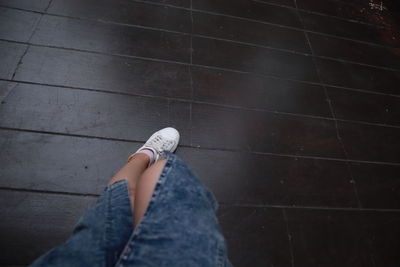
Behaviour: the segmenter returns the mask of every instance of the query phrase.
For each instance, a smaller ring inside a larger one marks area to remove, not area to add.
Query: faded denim
[[[213,195],[182,160],[169,152],[164,155],[167,161],[158,181],[146,212],[141,221],[133,232],[132,225],[132,214],[127,184],[125,180],[113,184],[105,188],[104,192],[94,207],[87,212],[79,221],[75,227],[73,234],[65,243],[49,251],[34,262],[31,266],[155,266],[159,267],[164,266],[172,267],[177,266],[232,266],[228,259],[225,239],[221,233],[216,215],[217,203]]]

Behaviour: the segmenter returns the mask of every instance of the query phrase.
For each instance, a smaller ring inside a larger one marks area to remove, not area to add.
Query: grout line
[[[29,44],[28,44],[25,49],[23,53],[19,59],[15,68],[11,77],[11,80],[15,80],[14,79],[19,68],[22,63],[23,58],[24,58],[27,53],[30,46]]]
[[[259,48],[283,52],[294,54],[306,56],[310,57],[312,55],[308,53],[302,52],[297,51],[284,48],[280,48],[263,45],[235,40],[222,38],[218,37],[202,35],[203,34],[193,34],[194,37],[197,37],[205,39],[221,41],[225,42],[230,43],[248,46],[256,48]]]
[[[252,22],[274,26],[298,31],[303,31],[329,37],[351,41],[384,48],[388,49],[399,48],[398,46],[393,46],[369,42],[336,35],[321,32],[317,32],[310,30],[288,26],[278,24],[264,21],[230,15],[226,14],[203,10],[195,9],[191,10],[200,13],[213,15],[218,16],[231,18],[239,20],[243,20]],[[40,12],[24,9],[17,8],[4,6],[0,5],[0,7],[19,10],[23,11],[49,15],[50,16],[60,17],[73,19],[80,20],[112,24],[131,27],[137,27],[173,33],[188,35],[189,33],[171,30],[157,28],[145,26],[114,22],[105,20],[98,19],[94,19],[64,15],[53,13],[46,13]],[[178,8],[178,7],[166,4],[158,3],[136,0],[131,0],[134,2],[144,3],[152,5],[157,5],[167,7]],[[179,8],[182,9],[189,10],[191,9],[185,8]]]
[[[223,42],[237,44],[250,47],[276,51],[280,52],[293,54],[335,61],[343,63],[348,63],[378,69],[382,69],[388,71],[400,72],[400,68],[394,68],[386,66],[380,65],[374,65],[362,62],[355,61],[342,58],[337,58],[328,56],[312,54],[284,48],[280,48],[252,43],[229,39],[199,34],[191,34],[181,33],[184,35],[190,35],[190,49],[193,49],[193,42],[192,37],[196,37],[211,40],[215,40]],[[116,54],[100,51],[91,50],[53,45],[34,43],[19,41],[4,39],[0,38],[0,41],[23,44],[34,46],[42,47],[57,48],[67,50],[88,52],[89,53],[95,53],[103,55],[119,56],[124,57],[141,57],[137,56],[125,54]],[[142,28],[157,31],[164,32],[166,31],[154,28],[139,26],[130,26],[137,28]],[[165,61],[179,63],[187,64],[186,60],[178,61],[165,59]],[[190,55],[189,63],[193,62],[192,61],[192,55]],[[149,57],[143,57],[145,58],[152,59]]]
[[[96,198],[100,196],[100,194],[84,193],[80,193],[64,191],[54,191],[50,190],[32,189],[19,188],[9,187],[0,187],[0,190],[5,191],[15,191],[19,192],[38,193],[50,194],[61,195],[75,196],[88,197],[96,197]]]
[[[295,9],[295,6],[293,5],[280,4],[273,2],[266,1],[260,0],[252,0],[250,1],[257,2],[264,4],[267,4],[273,6],[283,7],[284,8]]]
[[[5,91],[5,94],[2,96],[1,96],[0,100],[0,104],[2,104],[6,103],[6,100],[14,89],[18,86],[18,83],[12,83],[11,87],[12,85],[11,89]]]
[[[323,86],[324,91],[326,98],[335,126],[336,133],[338,142],[339,142],[346,160],[350,159],[349,158],[349,155],[341,137],[338,124],[332,103],[327,89],[326,86]],[[346,161],[346,165],[351,178],[351,181],[355,198],[360,209],[362,207],[357,188],[356,189],[355,180],[353,174],[351,170],[351,167],[348,161]],[[320,69],[317,62],[315,58],[313,58],[313,60],[317,73],[320,82],[322,82],[321,73]],[[314,56],[314,50],[311,43],[308,33],[304,32],[311,52]],[[303,23],[303,20],[300,13],[298,11],[298,15],[300,19],[301,23]],[[294,0],[295,5],[297,10],[298,9],[297,0]]]
[[[190,43],[190,63],[189,67],[190,87],[190,91],[191,89],[190,96],[189,117],[190,122],[189,123],[189,143],[191,147],[192,145],[192,139],[193,119],[192,113],[193,108],[194,96],[193,75],[192,76],[193,56],[193,40],[194,24],[192,8],[193,8],[193,4],[192,0],[190,0],[190,16],[191,22]]]
[[[0,8],[9,9],[15,10],[28,12],[31,13],[40,14],[44,14],[44,12],[42,11],[38,11],[24,8],[9,6],[5,5],[0,3]]]
[[[189,107],[189,117],[190,121],[189,128],[189,144],[192,148],[193,144],[192,136],[193,130],[193,114],[192,116],[193,112],[193,101],[191,101]]]
[[[361,208],[362,208],[362,204],[359,196],[358,189],[356,185],[356,181],[354,177],[355,177],[352,170],[351,166],[349,162],[346,162],[346,163],[350,176],[353,189],[357,203],[358,207]],[[347,150],[346,153],[346,157],[348,158],[347,154]],[[344,150],[346,149],[344,148],[343,148]]]
[[[400,212],[400,209],[376,208],[356,208],[334,207],[308,206],[298,206],[276,205],[269,205],[251,204],[247,204],[227,203],[220,201],[221,206],[237,207],[256,208],[265,208],[288,209],[313,210],[320,210],[343,211],[357,211],[388,212]],[[8,187],[0,187],[0,191],[14,191],[18,192],[41,193],[45,194],[66,195],[86,197],[91,197],[96,198],[100,196],[100,194],[86,193],[81,193],[62,191],[58,191],[35,189],[31,189]]]
[[[190,64],[193,64],[193,42],[194,28],[194,24],[193,11],[192,9],[193,5],[192,0],[190,0],[190,18],[191,22],[190,37]]]
[[[23,43],[27,45],[26,47],[23,54],[21,56],[13,73],[11,78],[12,80],[14,79],[19,68],[22,63],[23,58],[24,58],[28,51],[30,46],[30,42],[36,31],[43,17],[43,13],[41,13],[34,26],[33,29],[26,42]],[[50,0],[49,3],[45,10],[48,8],[51,2]]]
[[[324,85],[324,89],[328,101],[332,116],[334,118],[335,126],[337,137],[341,146],[346,159],[349,159],[349,155],[341,137],[338,125],[338,120],[336,119],[336,115],[330,98],[329,93],[326,87]],[[350,176],[354,194],[359,208],[363,208],[359,197],[358,191],[353,173],[350,165],[348,161],[346,163]],[[318,68],[317,64],[316,63],[316,68]]]
[[[322,84],[318,83],[316,84],[321,85],[325,85],[325,86],[334,88],[338,89],[342,89],[344,90],[357,92],[362,93],[378,95],[385,96],[396,97],[396,98],[400,97],[400,95],[391,94],[387,93],[378,92],[376,91],[372,91],[360,89],[347,87],[342,86],[334,85],[323,83]]]
[[[366,63],[354,61],[341,58],[334,58],[329,56],[313,55],[309,55],[312,56],[314,58],[324,59],[328,60],[337,61],[343,63],[348,63],[372,68],[386,70],[384,71],[400,72],[400,68],[398,69],[385,66],[375,65],[373,65]]]
[[[144,94],[139,94],[122,92],[105,90],[92,88],[80,87],[69,85],[52,84],[33,82],[32,81],[16,80],[4,79],[0,78],[0,81],[6,81],[16,83],[35,85],[38,85],[48,87],[55,87],[67,89],[84,91],[93,92],[97,92],[105,94],[112,94],[125,96],[140,97],[149,98],[162,99],[169,100],[167,99],[178,100],[183,102],[187,102],[189,101],[184,99],[178,98],[173,98],[161,96],[148,95]]]
[[[246,42],[235,40],[217,37],[204,35],[200,34],[193,34],[193,36],[205,39],[216,40],[231,43],[243,45],[251,47],[259,48],[283,52],[311,57],[329,60],[336,61],[343,63],[348,63],[363,66],[369,67],[377,69],[381,69],[389,71],[400,72],[400,67],[396,68],[380,65],[374,65],[367,63],[356,61],[351,60],[340,57],[335,58],[330,56],[320,55],[304,52],[283,48],[279,48],[253,43]],[[308,31],[303,31],[306,32]],[[370,44],[365,44],[368,45]]]
[[[107,137],[97,136],[78,134],[59,132],[40,130],[27,129],[19,128],[8,127],[0,126],[0,131],[4,130],[5,131],[12,131],[28,133],[33,133],[51,135],[82,138],[93,139],[95,139],[109,141],[125,142],[130,143],[142,143],[146,140],[135,140],[119,138]]]
[[[174,98],[162,96],[129,93],[97,89],[76,87],[72,86],[59,85],[55,84],[48,84],[25,81],[4,79],[0,78],[0,81],[6,81],[14,83],[28,84],[49,87],[55,87],[72,90],[76,90],[92,92],[97,92],[105,94],[109,94],[127,96],[143,98],[149,98],[165,100],[173,100],[182,102],[191,104],[189,103],[199,104],[238,110],[259,112],[263,112],[281,115],[312,119],[334,121],[334,120],[347,123],[366,125],[370,126],[379,127],[384,127],[389,128],[400,129],[400,125],[392,125],[377,123],[344,119],[334,119],[331,117],[326,117],[322,116],[288,112],[266,109],[268,108],[254,108],[229,104],[218,103],[180,98]]]
[[[334,18],[340,20],[369,26],[373,27],[378,28],[390,29],[390,27],[383,25],[374,24],[357,20],[354,20],[342,17],[335,16],[310,10],[298,8],[298,11],[299,10],[304,12],[318,15],[324,17]],[[162,3],[152,2],[147,1],[143,0],[131,0],[134,2],[143,3],[152,5],[168,7],[178,9],[185,10],[189,10],[189,8],[181,6],[174,5]],[[292,9],[296,10],[297,8],[297,7],[267,2],[260,0],[253,0],[251,1],[256,2],[271,6],[275,6],[284,8],[288,9]],[[209,12],[205,10],[194,9],[195,11],[200,12]],[[299,29],[294,27],[277,24],[277,25]],[[223,13],[219,15],[225,15]],[[276,23],[272,23],[270,24],[274,24]]]
[[[341,137],[338,125],[338,120],[336,119],[336,115],[330,98],[329,93],[325,86],[324,85],[324,89],[326,93],[327,98],[331,112],[333,119],[334,117],[335,126],[337,137],[341,146],[346,159],[349,159],[349,155]],[[346,163],[350,176],[354,194],[359,208],[363,208],[359,197],[358,190],[356,186],[355,178],[350,165],[348,161]]]
[[[385,212],[400,212],[400,209],[382,208],[364,208],[342,207],[330,207],[324,206],[326,207],[320,206],[299,206],[291,205],[293,206],[284,205],[262,204],[246,204],[228,203],[220,201],[221,202],[219,202],[221,206],[242,207],[247,208],[245,207],[254,208],[266,208],[287,209],[309,210],[321,210],[342,211],[364,211]]]
[[[216,147],[199,146],[195,145],[184,145],[180,145],[181,148],[196,149],[208,151],[214,151],[227,152],[249,154],[254,155],[269,156],[290,158],[297,159],[317,160],[321,160],[353,163],[370,164],[382,165],[391,166],[400,166],[400,163],[394,162],[382,162],[362,160],[350,159],[335,158],[319,156],[296,155],[268,152],[254,151],[250,151],[247,149],[235,149]],[[72,137],[82,138],[103,140],[108,141],[114,141],[132,143],[142,143],[146,140],[137,140],[107,137],[87,135],[68,133],[48,131],[17,128],[8,127],[0,126],[0,130],[22,132],[63,136]]]
[[[170,125],[172,124],[171,115],[171,109],[170,111],[171,107],[171,99],[167,99],[167,108],[168,120],[168,124]]]
[[[298,8],[299,11],[311,14],[315,14],[320,16],[332,18],[340,20],[349,22],[356,23],[373,27],[385,29],[391,29],[391,27],[387,25],[383,24],[377,24],[364,21],[360,20],[357,20],[349,18],[337,16],[316,11],[306,9],[302,8]],[[268,1],[258,0],[251,0],[255,2],[271,5],[273,6],[277,6],[290,9],[296,9],[296,7],[267,2]],[[346,6],[351,6],[356,9],[358,9],[358,8],[350,4],[341,2],[339,1],[334,1],[345,5]]]
[[[328,101],[330,110],[333,118],[334,118],[336,132],[338,140],[341,146],[346,159],[349,159],[349,155],[341,137],[338,125],[338,120],[336,119],[336,115],[330,98],[329,93],[326,87],[324,85],[324,89]],[[346,163],[350,176],[354,194],[359,208],[363,208],[361,203],[356,185],[354,176],[350,165],[348,161]],[[318,68],[317,64],[315,68]]]
[[[400,127],[400,126],[396,125],[390,125],[378,123],[374,123],[359,121],[352,120],[342,119],[335,118],[334,120],[336,120],[338,122],[344,122],[356,124],[360,124],[364,125],[373,126],[381,127],[392,128],[399,129]]]
[[[301,80],[286,78],[278,76],[271,74],[265,74],[246,71],[215,66],[206,65],[198,64],[191,64],[191,66],[203,68],[223,71],[227,71],[236,73],[252,75],[260,77],[272,78],[281,80],[313,85],[327,85],[325,86],[366,93],[373,94],[396,97],[400,97],[400,95],[379,92],[341,86],[331,84],[327,84],[322,81],[321,80],[317,82]],[[30,43],[29,46],[45,48],[49,48],[61,50],[72,51],[84,53],[100,55],[114,57],[127,58],[136,60],[140,60],[156,62],[163,63],[174,64],[186,66],[190,66],[190,63],[175,61],[171,60],[129,55],[113,54],[87,50],[54,46],[46,45],[34,44]],[[14,41],[3,39],[0,38],[0,40],[5,42],[22,44],[26,45],[26,42]],[[381,67],[371,66],[378,69],[382,69]],[[339,60],[335,59],[336,61],[345,62],[347,61]],[[354,63],[360,65],[364,65],[366,64]],[[389,70],[392,71],[398,71],[396,70]]]
[[[159,28],[148,26],[131,24],[127,24],[115,22],[104,20],[98,20],[69,16],[53,14],[46,13],[47,16],[51,16],[71,19],[74,20],[80,20],[84,21],[116,25],[117,26],[123,26],[132,28],[145,29],[155,31],[181,35],[188,36],[193,35],[191,36],[200,37],[206,39],[218,40],[223,41],[240,44],[256,47],[269,49],[274,50],[291,53],[304,55],[306,56],[310,56],[310,53],[301,52],[294,50],[276,47],[268,46],[252,43],[244,42],[236,40],[222,38],[211,36],[200,34],[196,34],[192,32],[194,31],[188,32],[184,32]],[[0,39],[0,40],[12,42],[25,43],[23,42],[15,41],[4,39]],[[193,21],[193,16],[191,16],[191,17]],[[300,29],[296,31],[301,31]],[[36,45],[41,45],[40,43]],[[47,45],[42,45],[45,46]],[[64,48],[67,49],[69,48]]]
[[[193,36],[195,35],[191,34],[190,37],[190,66],[192,66],[193,62]]]
[[[343,140],[340,134],[338,123],[338,119],[337,121],[336,116],[329,94],[329,93],[326,87],[324,86],[323,86],[327,99],[331,113],[332,117],[334,120],[337,138],[341,146],[346,159],[349,159],[349,155],[347,151],[346,147],[343,142]],[[359,208],[362,208],[362,205],[359,196],[354,177],[353,173],[350,166],[349,162],[346,162],[347,168],[348,166],[348,171],[350,174],[351,179],[354,193]],[[318,66],[316,62],[316,67],[318,70]]]
[[[286,226],[287,235],[288,239],[289,247],[291,258],[291,266],[293,267],[295,266],[294,261],[294,253],[293,249],[294,245],[293,244],[292,237],[289,226],[289,222],[287,216],[286,211],[283,207],[282,212],[282,213]]]
[[[192,10],[201,13],[208,14],[218,16],[230,18],[240,20],[263,24],[287,29],[299,31],[303,31],[320,35],[325,36],[356,42],[389,49],[395,49],[400,47],[398,46],[393,46],[376,43],[364,41],[336,35],[327,33],[319,32],[314,31],[303,28],[299,28],[288,26],[278,24],[265,21],[258,20],[242,17],[220,13],[202,10],[193,9],[195,10]]]
[[[27,46],[24,52],[20,58],[14,71],[11,78],[12,80],[14,79],[19,68],[22,63],[23,59],[27,53],[30,47],[30,43],[32,38],[36,32],[41,21],[45,13],[46,13],[52,2],[52,0],[50,0],[48,4],[44,10],[44,13],[40,13],[40,17],[39,18],[35,23],[34,27],[29,37],[26,42],[25,42]]]
[[[273,50],[290,53],[298,54],[306,56],[312,56],[325,59],[329,59],[342,62],[347,62],[351,63],[375,68],[388,70],[395,71],[400,71],[400,69],[393,68],[385,66],[375,65],[349,60],[341,58],[333,58],[328,56],[314,55],[307,53],[289,49],[268,46],[252,43],[235,40],[216,37],[193,33],[192,35],[198,37],[208,39],[217,40],[244,45],[261,48]],[[126,24],[107,21],[101,20],[95,20],[91,19],[68,16],[53,14],[46,13],[46,15],[58,17],[68,18],[76,20],[90,21],[92,22],[112,24],[131,27],[151,30],[170,33],[185,35],[190,35],[190,33],[176,31],[157,28],[147,26]],[[374,44],[346,38],[342,37],[334,36],[327,34],[320,33],[304,30],[306,29],[296,29],[299,31],[304,31],[321,35],[330,36],[330,37],[364,43],[367,45],[378,46]],[[3,39],[1,40],[5,41],[21,43],[27,43],[25,42],[12,41]],[[50,47],[58,47],[56,46],[51,46],[35,44],[39,46]],[[388,49],[392,49],[394,47],[389,47],[383,46],[382,48]],[[95,52],[88,50],[84,50],[82,51]],[[72,48],[67,48],[63,47],[68,50],[68,49],[73,50]],[[99,53],[108,54],[108,53],[99,52]]]

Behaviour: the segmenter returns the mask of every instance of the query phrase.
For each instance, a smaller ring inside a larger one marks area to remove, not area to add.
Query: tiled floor
[[[177,153],[190,163],[205,183],[213,190],[221,204],[219,217],[229,244],[230,257],[235,266],[400,266],[400,10],[398,1],[354,0],[163,0],[0,0],[0,237],[0,265],[25,265],[48,249],[65,240],[79,216],[93,204],[105,183],[130,154],[154,131],[170,124],[181,131],[183,142]]]

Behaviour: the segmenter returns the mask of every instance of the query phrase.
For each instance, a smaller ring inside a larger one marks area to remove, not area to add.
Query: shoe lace
[[[166,140],[161,137],[161,136],[158,135],[152,139],[148,144],[149,145],[155,149],[156,149],[160,152],[165,151],[163,150],[169,149],[170,146],[173,145],[173,141],[171,140]]]

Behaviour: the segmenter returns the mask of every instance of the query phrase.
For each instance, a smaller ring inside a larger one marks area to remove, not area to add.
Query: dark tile
[[[264,2],[274,4],[287,6],[291,7],[295,7],[295,5],[294,0],[262,0],[258,0],[258,2]]]
[[[400,98],[396,97],[376,94],[360,92],[350,90],[328,87],[328,92],[336,117],[340,119],[352,120],[383,124],[394,125],[400,126]]]
[[[400,158],[399,150],[400,148],[400,128],[361,124],[356,123],[344,122],[339,121],[338,124],[340,136],[350,159],[383,162],[391,162],[400,163]]]
[[[379,25],[383,25],[395,28],[399,21],[399,15],[400,5],[398,1],[394,0],[367,1],[361,0],[349,0],[345,1],[341,0],[342,1],[336,1],[342,4],[353,6],[357,9],[358,8],[361,16],[364,15],[366,21],[370,23]],[[356,18],[359,15],[354,14]],[[333,2],[337,0],[333,0]]]
[[[61,16],[44,15],[33,41],[38,44],[67,48],[26,47],[12,42],[0,42],[0,79],[11,79],[22,55],[26,52],[15,78],[24,83],[0,81],[0,184],[1,248],[0,265],[26,265],[46,250],[65,240],[79,217],[96,198],[11,191],[6,188],[88,194],[98,194],[111,176],[152,132],[164,126],[175,126],[182,132],[182,145],[177,152],[198,174],[200,178],[215,194],[222,205],[219,215],[229,246],[230,257],[235,266],[398,266],[399,237],[399,165],[346,162],[322,157],[346,159],[333,119],[312,58],[302,54],[310,52],[296,11],[293,0],[197,0],[143,0],[53,0],[50,13]],[[376,24],[393,25],[395,0],[384,0],[383,4],[388,10],[382,12],[372,9],[366,0],[329,0],[325,1],[297,0],[298,6],[312,11],[345,18],[340,19],[303,12],[315,54],[336,60],[317,58],[322,80],[326,85],[337,119],[399,126],[399,99],[386,94],[399,95],[400,72],[365,66],[365,64],[398,69],[398,49],[385,48],[379,44],[400,47],[396,27],[384,29],[346,20],[360,20]],[[338,129],[349,158],[357,160],[399,162],[399,128],[338,121]],[[15,9],[0,9],[0,39],[27,41],[38,13],[17,11],[17,8],[43,12],[50,0],[0,0],[0,5]],[[191,22],[190,2],[194,5],[193,61],[195,65],[167,63],[163,60],[189,62]],[[133,57],[149,57],[162,60],[145,60]],[[285,211],[264,206],[287,207]],[[211,38],[229,39],[234,42],[218,41]],[[80,135],[97,136],[101,138],[77,137]],[[41,83],[64,88],[30,84]],[[359,210],[359,202],[363,208],[380,211]],[[68,48],[95,52],[78,52]],[[320,120],[309,116],[328,117]],[[356,39],[364,42],[350,41],[345,38]],[[187,100],[198,101],[193,106]],[[384,94],[364,93],[370,91]],[[287,53],[278,50],[292,50]]]
[[[400,95],[400,90],[398,86],[400,82],[400,72],[396,71],[393,71],[377,68],[332,60],[317,58],[317,64],[319,68],[322,81],[327,84],[352,88],[375,92],[397,95]]]
[[[348,2],[349,4],[363,6],[368,6],[369,3],[365,3],[365,1],[361,0],[347,0],[349,1],[345,1]],[[342,1],[344,0],[339,0]]]
[[[35,34],[32,39],[32,43],[46,45],[87,50],[122,55],[147,57],[161,59],[177,61],[189,62],[190,58],[190,37],[186,35],[126,26],[97,22],[50,16],[44,16],[41,21]]]
[[[351,170],[355,180],[359,198],[363,208],[392,209],[400,209],[400,166],[392,165],[376,164],[360,163],[350,162]]]
[[[266,205],[344,207],[358,207],[350,176],[345,162],[275,156],[246,153],[185,148],[179,148],[178,153],[195,171],[204,182],[214,193],[220,202],[238,205]]]
[[[265,2],[255,1],[242,0],[230,1],[229,4],[224,0],[200,0],[198,1],[193,1],[193,8],[206,11],[224,14],[239,17],[262,21],[272,23],[288,26],[301,28],[301,23],[297,13],[295,9],[278,6],[269,4]]]
[[[20,59],[24,53],[27,47],[26,45],[8,42],[0,41],[0,57],[2,60],[0,66],[0,78],[5,79],[11,79]]]
[[[224,206],[220,208],[219,215],[221,226],[227,240],[229,257],[234,266],[291,266],[291,258],[288,238],[285,224],[281,209],[254,208],[252,207],[238,207]]]
[[[264,109],[268,110],[319,116],[330,117],[331,115],[324,90],[321,86],[289,81],[250,74],[243,74],[235,72],[214,70],[212,69],[193,67],[192,72],[194,92],[194,99],[200,101],[221,104]]]
[[[342,0],[338,0],[338,1],[347,3],[355,6],[364,7],[369,7],[369,3],[371,2],[366,2],[363,0],[345,0],[347,1]],[[381,3],[382,1],[382,4],[387,4],[385,3],[391,2],[391,0],[387,1],[388,0],[383,0],[378,3]]]
[[[363,221],[362,212],[352,211],[324,210],[287,209],[288,226],[293,246],[294,266],[330,266],[334,267],[341,266],[351,267],[358,266],[362,267],[367,266],[373,266],[369,241],[367,233],[362,226]]]
[[[372,245],[372,251],[371,256],[374,262],[374,266],[382,266],[395,267],[399,265],[399,256],[398,252],[400,247],[400,212],[392,212],[372,211],[367,213],[366,211],[364,229],[369,235]]]
[[[318,82],[318,78],[312,58],[308,56],[258,47],[227,42],[226,41],[214,40],[205,38],[195,37],[193,40],[193,63],[196,64],[211,66],[268,75],[274,75],[290,79]]]
[[[194,33],[213,37],[249,43],[282,49],[286,49],[305,53],[309,53],[310,51],[303,31],[295,30],[257,22],[244,20],[228,17],[198,12],[194,12],[193,17]]]
[[[189,67],[184,65],[118,57],[50,48],[36,47],[30,47],[16,75],[16,79],[18,80],[57,85],[69,86],[135,94],[163,96],[178,98],[190,98],[191,91],[190,84]]]
[[[396,15],[398,15],[400,10],[400,3],[398,1],[394,0],[382,0],[382,9],[386,8],[389,11],[393,14]],[[365,5],[366,3],[361,0],[355,0],[353,1],[360,2]],[[350,0],[352,1],[354,0]],[[375,7],[376,9],[376,6]]]
[[[394,0],[383,0],[381,1],[384,6],[385,7],[389,10],[396,14],[400,11],[399,10],[400,5],[398,1]],[[361,0],[349,0],[352,2],[360,3],[365,5],[366,3]]]
[[[377,66],[400,69],[400,49],[394,48],[387,48],[348,40],[309,33],[310,41],[313,48],[313,51],[316,55],[340,59]]]
[[[298,8],[314,12],[345,18],[349,18],[350,14],[353,16],[353,19],[357,19],[361,12],[361,10],[356,8],[354,5],[344,3],[339,1],[335,1],[329,0],[323,2],[310,0],[296,0]]]
[[[28,41],[40,17],[40,14],[29,12],[22,11],[13,9],[0,7],[0,39],[24,42]]]
[[[5,187],[53,191],[86,194],[97,194],[101,193],[107,182],[125,162],[128,156],[139,148],[140,143],[132,143],[66,136],[34,133],[0,130],[0,143],[2,148],[0,152],[0,159],[2,167],[0,170],[0,187]],[[21,160],[21,155],[25,155],[23,160]]]
[[[28,0],[0,0],[0,5],[10,7],[19,8],[28,10],[37,11],[41,12],[44,11],[50,2],[50,0],[34,0],[36,1]]]
[[[384,11],[377,10],[371,9],[368,2],[363,1],[363,5],[361,6],[355,4],[350,1],[341,1],[331,0],[325,1],[303,0],[297,0],[298,8],[329,15],[339,17],[346,19],[369,23],[379,25],[385,25],[385,21],[383,17],[389,16],[388,12]]]
[[[3,104],[3,102],[7,97],[12,90],[12,89],[18,84],[5,81],[1,81],[0,79],[0,104]]]
[[[37,193],[5,191],[1,189],[0,196],[0,216],[3,218],[0,221],[0,233],[2,237],[0,240],[0,248],[2,252],[0,256],[0,264],[13,266],[21,264],[26,266],[42,254],[66,240],[81,215],[95,202],[95,198]]]
[[[189,137],[190,107],[189,103],[170,101],[162,99],[127,96],[54,87],[20,84],[14,88],[0,107],[0,125],[6,127],[55,132],[70,134],[87,135],[111,138],[115,138],[139,141],[145,141],[152,133],[160,128],[170,126],[178,128],[182,136],[182,144],[188,144]]]
[[[54,0],[51,5],[48,11],[50,13],[82,18],[87,18],[97,20],[114,22],[133,25],[138,25],[182,32],[190,32],[191,26],[190,11],[188,10],[165,6],[154,5],[149,3],[138,2],[126,0],[117,0],[113,1],[101,0]]]
[[[388,28],[379,27],[355,22],[348,21],[336,18],[299,11],[303,21],[305,29],[316,32],[318,32],[361,41],[384,45],[396,46],[400,47],[400,34],[397,32]]]
[[[144,0],[144,2],[153,2],[158,4],[162,4],[175,6],[180,7],[190,8],[190,0]]]
[[[194,104],[192,110],[192,142],[194,146],[246,150],[261,152],[266,152],[286,154],[332,157],[339,158],[343,157],[342,149],[337,139],[335,126],[333,120],[307,118],[289,115],[275,114],[270,112],[252,111],[217,107],[209,105],[198,104]]]

